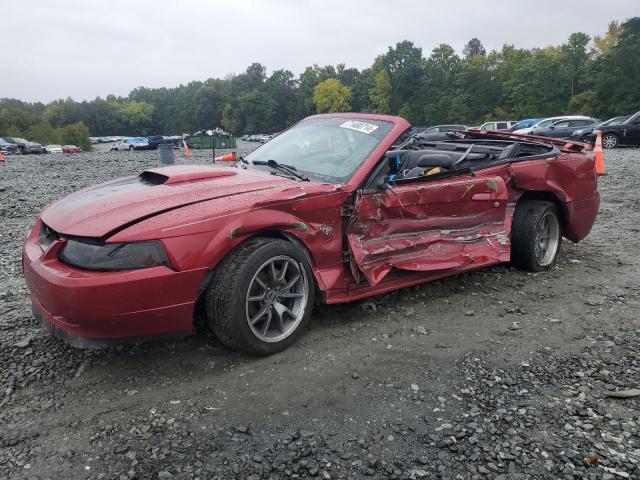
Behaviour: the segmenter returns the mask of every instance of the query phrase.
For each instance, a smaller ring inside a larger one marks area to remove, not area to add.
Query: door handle
[[[483,192],[485,193],[476,193],[471,196],[472,200],[481,201],[491,200],[491,194],[487,192]]]

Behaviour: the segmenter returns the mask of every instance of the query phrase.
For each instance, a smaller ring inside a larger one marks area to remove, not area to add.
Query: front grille
[[[39,242],[43,249],[46,249],[50,244],[59,239],[59,235],[52,229],[45,224],[46,223],[41,222],[41,226],[39,234]]]

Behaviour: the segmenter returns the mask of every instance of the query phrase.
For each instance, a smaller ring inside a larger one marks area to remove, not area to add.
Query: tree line
[[[559,45],[528,49],[505,45],[501,49],[487,52],[480,40],[473,38],[465,46],[460,56],[450,45],[440,44],[427,55],[410,41],[401,41],[376,58],[370,67],[360,70],[341,64],[334,66],[309,66],[297,77],[289,70],[277,70],[268,75],[265,66],[255,62],[243,73],[224,78],[195,81],[172,88],[136,88],[126,97],[110,96],[80,103],[70,98],[45,104],[0,99],[0,133],[46,142],[63,133],[65,128],[87,128],[93,136],[188,133],[219,126],[237,135],[280,131],[305,116],[319,112],[350,111],[388,113],[403,116],[415,125],[428,125],[453,122],[473,125],[488,120],[571,114],[591,115],[604,119],[617,114],[631,113],[640,109],[640,16],[621,23],[611,22],[603,36],[591,37],[584,33],[572,33],[566,42]]]

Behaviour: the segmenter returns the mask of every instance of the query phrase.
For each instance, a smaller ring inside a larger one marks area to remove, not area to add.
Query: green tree
[[[603,116],[608,116],[618,114],[622,112],[632,112],[640,110],[640,17],[634,17],[621,24],[615,43],[610,47],[609,51],[600,57],[595,89],[597,97],[598,113]]]
[[[314,89],[313,99],[317,112],[321,113],[328,112],[341,112],[350,110],[351,88],[342,84],[338,79],[327,79],[316,85]]]
[[[118,112],[123,122],[127,127],[131,133],[135,134],[146,133],[146,129],[150,126],[154,107],[152,105],[145,102],[127,102],[119,105]]]
[[[374,85],[369,92],[369,97],[374,111],[380,113],[386,113],[390,112],[390,104],[392,91],[392,87],[390,77],[386,70],[383,69],[374,76]]]
[[[424,62],[422,55],[422,50],[409,41],[404,41],[396,44],[396,47],[389,47],[388,52],[377,58],[373,68],[377,70],[382,68],[388,71],[392,89],[390,100],[390,112],[398,112],[403,105],[414,103],[418,92],[424,80],[425,69]]]
[[[477,56],[486,56],[486,51],[484,47],[479,39],[474,37],[466,44],[463,50],[463,55],[465,58],[469,58]]]
[[[600,54],[608,54],[611,50],[616,44],[619,36],[622,29],[617,21],[613,21],[608,24],[608,29],[604,36],[594,36],[593,40],[597,51]]]
[[[32,125],[23,132],[24,136],[29,139],[41,143],[42,145],[51,144],[56,144],[61,142],[60,129],[55,129],[45,120],[44,120]]]
[[[566,67],[569,80],[570,97],[572,98],[577,94],[584,90],[584,85],[588,79],[585,76],[585,70],[588,63],[590,54],[587,48],[590,41],[590,37],[582,32],[571,34],[567,43],[560,48],[566,57]]]
[[[80,147],[84,150],[87,151],[91,149],[90,134],[88,129],[82,121],[62,127],[60,135],[61,143],[75,145]]]

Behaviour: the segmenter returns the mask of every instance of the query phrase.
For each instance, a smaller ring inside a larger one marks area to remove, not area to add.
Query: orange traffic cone
[[[606,175],[604,161],[604,156],[602,146],[602,132],[599,130],[593,130],[596,135],[596,139],[594,149],[595,171],[596,175]]]
[[[0,162],[4,162],[5,161],[3,153],[0,150]]]
[[[185,156],[190,157],[191,153],[190,154],[190,150],[187,144],[186,145],[186,141],[183,140],[184,147],[185,151],[184,149]]]
[[[231,153],[226,154],[215,158],[216,161],[236,161],[237,159],[236,153],[235,152],[231,152]]]

